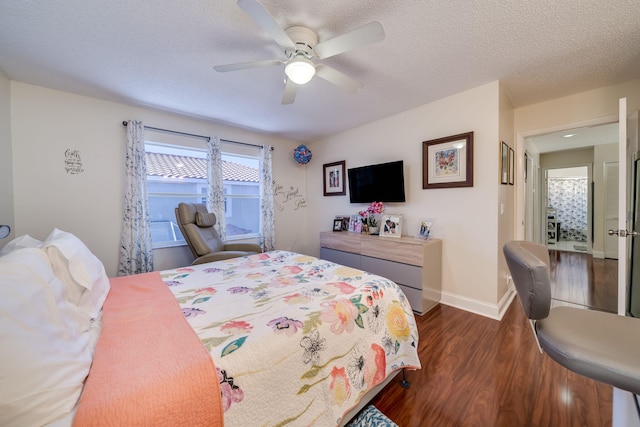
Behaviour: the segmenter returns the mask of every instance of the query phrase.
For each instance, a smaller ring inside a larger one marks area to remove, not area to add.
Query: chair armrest
[[[229,243],[224,245],[224,251],[243,251],[248,252],[263,253],[262,249],[259,245],[251,243]]]
[[[237,243],[235,244],[228,244],[224,246],[224,250],[207,254],[197,258],[192,263],[192,265],[200,264],[217,261],[261,253],[263,252],[259,245],[250,243]]]
[[[218,252],[215,252],[204,255],[195,259],[192,263],[192,265],[207,263],[217,261],[234,258],[242,256],[247,255],[246,253],[241,253],[237,251],[222,251]]]

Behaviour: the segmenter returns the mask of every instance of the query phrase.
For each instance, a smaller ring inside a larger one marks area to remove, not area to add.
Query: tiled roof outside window
[[[207,179],[207,170],[206,159],[193,157],[147,152],[146,157],[147,175],[174,178],[192,178]],[[222,160],[223,176],[223,180],[228,181],[259,182],[259,173],[258,169],[233,162]]]

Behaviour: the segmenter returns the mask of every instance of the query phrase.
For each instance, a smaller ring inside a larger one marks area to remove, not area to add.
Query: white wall
[[[122,212],[125,128],[121,123],[125,120],[142,120],[146,125],[202,135],[216,135],[221,138],[257,144],[270,144],[276,148],[273,153],[274,179],[280,186],[297,188],[305,181],[304,171],[298,168],[291,155],[297,142],[232,127],[158,111],[115,103],[11,81],[10,85],[13,168],[15,223],[15,235],[28,234],[43,240],[54,227],[74,233],[102,260],[109,275],[116,275]],[[305,229],[304,208],[294,211],[290,203],[281,203],[285,208],[276,212],[276,243],[278,248],[297,250],[297,238]],[[68,174],[64,168],[65,153],[67,149],[79,151],[84,171],[78,174]],[[184,260],[184,248],[177,250],[177,258],[163,250],[158,253],[159,263],[155,268],[169,268],[174,259]],[[5,86],[0,79],[0,90]],[[0,109],[0,121],[4,117]]]
[[[515,232],[515,185],[509,184],[505,185],[499,184],[498,189],[498,202],[496,206],[498,227],[498,240],[496,248],[498,264],[497,269],[498,279],[497,277],[496,300],[503,309],[514,294],[508,292],[511,281],[507,279],[510,275],[502,249],[506,242],[513,239]],[[499,139],[496,143],[496,154],[498,161],[495,180],[501,183],[501,154],[503,141],[514,150],[514,166],[517,161],[523,162],[524,154],[518,152],[514,139],[514,119],[513,108],[501,85],[499,109]],[[521,179],[514,172],[514,182]],[[507,301],[501,301],[506,297]]]
[[[415,235],[421,218],[434,219],[434,237],[443,239],[443,302],[493,317],[497,317],[498,243],[499,129],[499,82],[493,82],[348,131],[310,144],[314,159],[308,164],[309,200],[308,252],[317,255],[319,251],[319,231],[330,231],[334,215],[355,214],[367,205],[349,203],[348,196],[323,196],[322,164],[345,160],[347,168],[396,160],[404,160],[407,203],[388,204],[385,212],[404,214],[402,235]],[[422,190],[422,142],[474,130],[474,186],[469,188],[439,189]]]
[[[15,236],[14,231],[13,188],[13,176],[11,134],[10,93],[10,81],[1,69],[0,71],[0,224],[7,224],[12,228],[12,232],[7,238],[0,240],[0,248]]]
[[[544,153],[540,154],[540,165],[542,169],[557,168],[567,168],[575,166],[580,166],[593,163],[594,155],[594,147],[589,147]]]

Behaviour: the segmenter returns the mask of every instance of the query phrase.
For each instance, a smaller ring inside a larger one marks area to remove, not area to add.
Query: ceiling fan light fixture
[[[297,84],[302,85],[308,83],[314,76],[316,71],[315,66],[312,61],[303,56],[297,56],[290,61],[285,67],[285,73],[290,80]]]

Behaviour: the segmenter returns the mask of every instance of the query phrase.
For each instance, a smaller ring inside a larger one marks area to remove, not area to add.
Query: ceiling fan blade
[[[282,100],[282,104],[285,105],[292,104],[294,101],[297,93],[298,85],[293,82],[289,79],[287,78],[284,92]]]
[[[267,60],[254,61],[215,66],[213,68],[219,72],[224,72],[240,70],[244,69],[262,67],[266,66],[279,65],[283,63],[283,61],[277,59]]]
[[[356,29],[318,44],[314,47],[314,51],[319,58],[323,59],[362,47],[374,43],[384,40],[385,36],[384,28],[380,22],[375,21]]]
[[[295,48],[295,44],[291,39],[264,7],[263,5],[256,0],[238,0],[238,4],[257,24],[261,28],[282,47],[286,49],[291,49]]]
[[[316,67],[316,75],[321,78],[331,83],[348,91],[353,92],[357,92],[363,86],[362,83],[343,73],[335,69],[325,65],[321,64]]]

